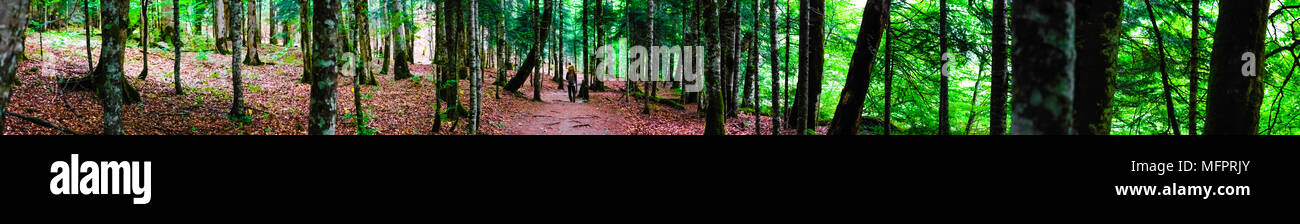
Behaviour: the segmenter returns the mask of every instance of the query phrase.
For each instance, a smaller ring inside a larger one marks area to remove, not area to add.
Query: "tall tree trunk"
[[[0,135],[4,135],[6,125],[5,116],[7,105],[11,97],[13,87],[17,82],[16,72],[19,62],[19,57],[24,54],[24,49],[26,25],[28,22],[29,0],[14,0],[0,3],[0,11],[6,12],[0,16]],[[120,101],[118,107],[120,114]],[[106,116],[109,111],[106,109]],[[120,126],[117,131],[120,133]]]
[[[538,40],[533,45],[520,68],[516,70],[515,76],[511,78],[505,87],[505,90],[511,92],[517,92],[520,87],[524,84],[528,77],[533,75],[533,71],[538,67],[541,51],[550,33],[550,27],[553,10],[550,4],[545,4],[544,12],[541,18],[544,20],[538,30]]]
[[[722,71],[724,76],[726,90],[726,115],[729,117],[738,117],[740,89],[739,64],[740,55],[739,42],[740,22],[738,0],[725,0],[720,12],[722,15],[722,39],[723,67]]]
[[[372,61],[372,54],[370,38],[369,39],[370,30],[368,0],[354,0],[353,6],[355,22],[356,38],[357,42],[356,46],[358,49],[358,56],[360,63],[358,74],[361,75],[360,80],[362,85],[377,85],[377,82],[370,68],[370,64]]]
[[[496,77],[493,84],[496,88],[496,98],[500,99],[500,87],[504,85],[506,79],[506,75],[509,69],[510,65],[506,50],[508,44],[505,39],[505,22],[508,16],[506,13],[502,13],[496,18],[498,19],[497,30],[497,46],[496,51],[498,57],[496,71]],[[499,1],[500,4],[498,9],[501,13],[507,11],[505,1]]]
[[[397,28],[392,25],[395,16],[394,13],[393,3],[390,1],[382,1],[381,3],[386,10],[382,10],[382,14],[383,20],[388,27],[387,33],[381,34],[382,53],[383,57],[380,72],[381,75],[389,74],[391,62],[394,53],[392,48],[393,42],[392,40]]]
[[[589,38],[589,30],[591,29],[588,25],[588,21],[590,18],[590,4],[589,0],[583,0],[582,5],[581,19],[582,27],[581,25],[582,33],[582,53],[583,77],[578,95],[585,100],[590,100],[590,94],[589,96],[593,66],[589,50],[591,42]]]
[[[435,134],[441,132],[442,120],[442,92],[444,91],[441,84],[445,78],[448,69],[447,48],[443,47],[436,47],[435,50],[434,60],[437,66],[434,74],[437,74],[435,80],[439,80],[439,84],[434,85],[434,90],[437,94],[434,104],[435,109],[433,117],[433,122],[430,133]],[[448,13],[447,2],[436,2],[437,12],[444,12],[433,15],[435,18],[435,32],[430,33],[434,40],[435,46],[445,46],[441,44],[446,42],[446,37],[447,17]]]
[[[564,11],[562,7],[557,13],[557,17],[561,21],[551,25],[555,27],[552,31],[558,40],[551,43],[552,51],[551,49],[552,55],[551,60],[553,76],[552,81],[557,85],[557,89],[564,90],[563,58],[563,42],[564,42],[562,33],[564,24],[563,21],[564,16],[563,13]]]
[[[871,0],[864,8],[860,29],[856,39],[855,49],[852,56],[844,88],[841,93],[840,99],[832,122],[829,128],[828,134],[835,135],[856,135],[859,131],[859,121],[870,85],[871,77],[878,51],[877,48],[880,44],[882,31],[886,25],[888,15],[884,13],[887,9],[883,0]]]
[[[1167,121],[1169,128],[1173,131],[1174,135],[1181,135],[1172,100],[1172,88],[1167,71],[1166,55],[1164,45],[1164,40],[1158,25],[1160,20],[1157,18],[1152,7],[1150,0],[1145,0],[1145,2],[1151,23],[1153,28],[1152,31],[1156,37],[1162,84],[1164,89],[1163,94],[1167,115]]]
[[[885,45],[885,88],[883,120],[883,135],[891,135],[894,125],[892,124],[893,78],[893,49],[892,41],[895,37],[892,27],[892,15],[890,14],[891,4],[884,4],[884,9],[885,29],[884,27]],[[1003,0],[995,0],[995,2],[1000,2]],[[1006,49],[1004,45],[1001,49]],[[994,49],[1000,49],[995,47]]]
[[[137,79],[143,80],[147,78],[148,74],[149,63],[148,61],[149,57],[148,50],[150,45],[151,45],[148,39],[149,35],[148,9],[149,5],[149,0],[141,0],[141,13],[142,19],[139,23],[143,26],[141,29],[141,40],[140,44],[142,52],[142,60],[143,60],[141,73],[138,75]]]
[[[216,47],[219,53],[224,54],[231,54],[229,47],[228,31],[225,29],[228,29],[230,20],[227,5],[229,0],[213,0],[213,6],[215,10],[213,12],[214,24],[212,33],[214,37]],[[238,55],[232,55],[232,59],[238,57]],[[300,2],[300,6],[305,4]]]
[[[103,29],[100,64],[95,71],[104,77],[102,82],[98,83],[102,98],[102,105],[104,112],[103,135],[123,135],[122,123],[123,104],[127,103],[123,96],[126,91],[124,87],[125,83],[123,66],[124,54],[129,22],[129,2],[123,1],[101,2],[101,13],[107,21],[102,22]]]
[[[603,27],[604,21],[604,4],[605,0],[596,0],[595,8],[596,6],[595,22],[596,36],[596,47],[603,46],[604,42],[604,31]],[[606,90],[606,86],[604,84],[603,77],[592,75],[591,91],[602,91]]]
[[[651,110],[649,104],[650,100],[655,97],[651,89],[651,85],[657,79],[655,79],[658,74],[660,66],[654,63],[655,58],[646,60],[649,61],[646,72],[646,76],[644,77],[645,87],[643,91],[644,98],[642,114],[650,114]],[[655,33],[655,9],[656,5],[654,0],[649,0],[647,7],[647,22],[649,29],[648,35],[646,35],[648,40],[646,46],[650,49],[652,54],[659,53],[652,50],[657,44]],[[650,57],[658,57],[658,55],[646,55]]]
[[[302,75],[299,80],[300,83],[312,83],[312,72],[311,63],[308,63],[314,60],[312,52],[313,48],[311,44],[314,38],[312,34],[312,16],[311,3],[312,1],[302,0],[298,1],[300,21],[299,31],[300,33],[300,43],[303,54],[302,54],[304,62],[302,66]]]
[[[173,25],[178,30],[174,34],[175,46],[173,46],[174,50],[174,54],[176,58],[174,62],[174,73],[173,71],[174,85],[176,95],[184,95],[180,74],[181,73],[180,68],[183,44],[181,45],[179,27],[179,9],[180,7],[179,0],[173,0]]]
[[[1015,20],[1013,30],[1016,40],[1013,44],[1013,78],[1012,121],[1011,134],[1030,135],[1036,134],[1057,135],[1071,134],[1074,79],[1074,69],[1076,60],[1074,35],[1075,27],[1074,1],[1013,1],[1012,14]]]
[[[824,60],[824,45],[825,4],[825,0],[811,0],[809,4],[807,26],[800,29],[808,29],[808,48],[806,52],[808,53],[808,96],[806,103],[808,114],[807,125],[808,129],[816,129],[819,116],[820,95],[822,91]]]
[[[314,4],[313,15],[313,26],[320,28],[313,34],[318,37],[312,42],[313,56],[311,66],[313,73],[313,82],[311,86],[309,108],[310,109],[308,135],[334,135],[337,111],[336,98],[337,92],[335,79],[337,78],[337,61],[339,57],[338,39],[339,22],[337,18],[340,7],[340,0],[313,0]]]
[[[1123,2],[1119,0],[1092,0],[1090,1],[1077,1],[1076,6],[1076,43],[1078,55],[1075,70],[1076,79],[1075,83],[1074,120],[1073,127],[1076,134],[1083,135],[1109,135],[1114,112],[1112,108],[1118,70],[1118,54]]]
[[[772,121],[771,131],[772,135],[780,135],[781,126],[781,105],[779,99],[782,98],[779,67],[780,61],[778,57],[777,32],[777,19],[776,14],[778,13],[775,0],[768,0],[768,10],[769,18],[768,22],[769,38],[769,53],[771,88],[771,110],[770,117]]]
[[[706,52],[707,61],[705,63],[705,75],[708,101],[707,105],[706,120],[704,131],[704,135],[726,135],[726,118],[724,113],[725,105],[723,99],[723,93],[720,79],[722,79],[719,69],[720,56],[719,47],[719,36],[722,35],[719,31],[719,13],[717,5],[717,0],[704,0],[703,9],[704,26],[703,33],[707,36],[705,44],[708,49]]]
[[[562,21],[554,24],[553,35],[556,37],[556,41],[552,42],[552,57],[551,57],[553,69],[553,80],[561,91],[564,89],[563,60],[564,57],[563,46],[564,39],[562,34],[564,22],[563,21],[564,16],[563,14],[564,10],[558,10],[556,17]]]
[[[248,10],[246,23],[247,23],[246,31],[248,34],[248,40],[245,41],[247,52],[247,54],[244,59],[243,63],[247,65],[259,66],[265,64],[260,58],[260,54],[259,50],[262,39],[261,18],[259,14],[260,5],[258,4],[258,0],[250,0],[246,10]]]
[[[948,28],[948,13],[947,0],[940,0],[939,6],[940,10],[940,30],[939,34],[940,44],[940,65],[941,71],[939,93],[938,130],[938,135],[949,135],[951,130],[950,125],[950,119],[948,85],[948,71],[953,59],[953,55],[948,52],[948,37],[949,33]]]
[[[760,33],[760,25],[762,24],[759,18],[761,6],[759,1],[754,1],[753,7],[753,32],[753,40],[750,44],[751,49],[749,54],[751,60],[749,64],[751,69],[749,72],[751,76],[752,89],[748,90],[753,92],[752,97],[752,106],[754,117],[754,135],[761,135],[761,107],[759,98],[761,94],[760,88],[758,84],[759,78],[759,74],[760,48],[759,43],[761,42]]]
[[[798,35],[800,37],[798,47],[799,51],[797,69],[797,83],[793,113],[793,120],[795,124],[796,131],[798,135],[806,135],[809,128],[809,108],[808,104],[809,96],[809,61],[807,49],[810,48],[808,35],[809,31],[808,26],[809,0],[799,0]]]
[[[785,74],[783,78],[784,82],[782,86],[784,86],[783,93],[784,91],[783,104],[790,106],[785,115],[786,119],[786,128],[795,128],[798,124],[803,122],[796,117],[802,107],[799,103],[802,99],[796,87],[795,104],[790,103],[791,97],[789,95],[791,69],[790,68],[792,63],[791,56],[793,38],[792,34],[793,30],[793,23],[790,15],[793,10],[787,9],[785,14],[785,44],[784,57],[786,62],[783,70]],[[799,72],[795,70],[796,78],[796,86],[799,81],[803,80]],[[799,69],[798,65],[803,63],[801,57],[796,63],[796,69]],[[783,5],[789,6],[791,0],[787,0]]]
[[[741,42],[742,43],[746,58],[742,88],[742,94],[739,107],[744,108],[755,108],[755,100],[752,98],[755,96],[756,84],[757,57],[756,50],[758,49],[753,48],[753,43],[757,42],[756,32],[752,33],[746,33]]]
[[[482,70],[480,54],[481,54],[480,44],[481,38],[479,37],[478,0],[470,0],[470,17],[470,43],[472,71],[471,78],[471,85],[473,89],[473,104],[472,113],[469,130],[471,135],[478,134],[478,130],[480,119],[482,92],[481,86]]]
[[[535,35],[533,40],[536,45],[538,45],[537,65],[530,69],[531,75],[531,86],[533,90],[533,101],[539,102],[543,101],[540,96],[541,92],[542,67],[541,63],[547,59],[547,55],[546,53],[548,46],[544,40],[538,40],[543,35],[550,35],[549,30],[545,31],[542,30],[542,24],[538,8],[540,4],[538,0],[533,0],[531,10],[529,10],[532,19],[531,23],[535,29],[535,33],[542,35]]]
[[[1200,31],[1199,27],[1200,23],[1200,0],[1192,0],[1193,7],[1192,26],[1190,57],[1188,68],[1188,75],[1190,80],[1189,89],[1188,122],[1187,120],[1188,131],[1188,135],[1197,135],[1197,122],[1199,99],[1199,74],[1200,63],[1199,59],[1200,51],[1200,45],[1199,41],[1200,35]]]
[[[1007,88],[1008,90],[1007,75],[1007,31],[1006,0],[993,0],[993,7],[992,18],[993,22],[992,59],[991,71],[990,116],[990,135],[1004,135],[1007,129],[1006,122]]]
[[[242,98],[243,94],[242,79],[241,75],[242,71],[242,64],[232,58],[231,63],[232,103],[228,115],[233,119],[238,119],[251,115],[246,115],[244,111]],[[241,37],[243,28],[241,22],[231,22],[228,31],[228,37],[232,42],[232,55],[240,55],[243,49],[245,40]],[[243,11],[244,7],[243,1],[228,1],[227,10],[232,21],[243,21],[245,14]],[[252,9],[256,9],[256,7],[248,7]]]
[[[461,79],[465,79],[469,72],[468,40],[467,23],[468,17],[467,2],[459,1],[450,1],[448,13],[450,13],[447,22],[448,26],[447,28],[448,44],[444,45],[449,49],[448,57],[450,61],[450,65],[448,71],[443,78],[446,88],[441,89],[444,91],[443,101],[448,102],[450,112],[448,117],[453,118],[453,124],[449,130],[454,131],[460,124],[462,118],[471,114],[464,105],[459,104],[460,85]],[[398,55],[394,54],[394,61],[399,60]],[[395,45],[394,49],[398,49]]]
[[[86,49],[88,65],[88,72],[94,70],[94,62],[92,50],[91,37],[93,35],[91,31],[91,18],[89,0],[83,0],[86,25],[85,23],[86,35]],[[14,14],[18,14],[18,11],[11,11]],[[2,129],[3,125],[0,125],[0,129]],[[0,118],[1,121],[4,118]],[[1,133],[4,130],[0,130]]]
[[[408,37],[407,33],[409,31],[406,25],[409,17],[404,13],[400,13],[390,20],[390,24],[393,28],[393,37],[392,41],[397,44],[393,45],[394,71],[394,80],[403,80],[412,77],[410,69],[408,57],[411,51],[408,47],[407,41]],[[395,1],[389,5],[389,11],[398,12],[405,12],[405,6],[401,0]]]
[[[354,122],[358,135],[369,133],[365,131],[367,123],[362,105],[362,90],[360,87],[362,83],[373,82],[373,78],[369,74],[369,57],[368,50],[369,46],[368,29],[368,0],[353,0],[351,3],[351,8],[353,12],[353,19],[351,23],[353,32],[356,36],[357,44],[356,43],[358,59],[357,66],[354,73],[353,82],[354,118]]]
[[[1264,84],[1260,75],[1265,74],[1264,59],[1259,57],[1265,49],[1266,21],[1270,1],[1264,0],[1219,1],[1219,24],[1233,24],[1229,26],[1220,26],[1215,30],[1211,61],[1211,73],[1204,135],[1258,135],[1261,105],[1263,97]]]
[[[690,47],[701,46],[700,23],[701,5],[700,1],[693,1],[682,15],[683,19],[688,25],[682,26],[685,35],[684,46]],[[682,88],[681,102],[683,105],[694,102],[698,103],[696,110],[702,112],[704,108],[699,98],[699,92],[689,92],[686,88]],[[690,84],[698,87],[703,82],[699,78],[695,78]],[[689,74],[683,72],[682,78]],[[686,85],[685,79],[683,79],[683,85]],[[693,70],[691,74],[697,74]],[[683,64],[683,69],[687,64]],[[687,63],[684,59],[682,62]],[[693,57],[691,60],[695,60]]]
[[[276,0],[267,0],[268,10],[269,14],[268,15],[268,28],[269,34],[268,40],[271,45],[279,45],[279,41],[277,39],[277,23],[276,25],[277,10],[276,3],[275,5]]]

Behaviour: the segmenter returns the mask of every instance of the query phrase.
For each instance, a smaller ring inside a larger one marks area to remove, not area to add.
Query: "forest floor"
[[[123,130],[128,135],[298,135],[306,133],[310,86],[297,82],[302,72],[300,51],[264,44],[260,51],[267,66],[242,66],[245,103],[250,120],[238,121],[228,117],[232,97],[229,71],[231,56],[214,53],[186,52],[182,54],[181,79],[186,95],[176,95],[173,83],[173,53],[169,49],[151,48],[149,52],[149,76],[143,80],[136,78],[144,68],[142,48],[132,45],[126,51],[124,79],[140,91],[141,102],[124,106]],[[519,94],[496,92],[494,69],[486,69],[480,133],[494,135],[623,135],[702,134],[704,119],[694,104],[687,104],[684,109],[652,104],[652,114],[642,114],[643,100],[623,98],[623,81],[606,81],[609,91],[591,92],[590,101],[569,102],[567,92],[548,79],[543,81],[542,102],[532,101],[532,85],[524,85]],[[56,78],[84,77],[88,71],[84,42],[68,41],[52,44],[48,38],[42,47],[38,39],[28,37],[26,48],[27,60],[20,64],[18,74],[21,84],[15,88],[7,111],[40,119],[80,134],[102,134],[102,109],[99,99],[91,91],[67,91],[57,87]],[[395,82],[391,75],[375,75],[379,85],[361,87],[362,106],[370,117],[368,127],[381,135],[466,134],[467,119],[445,120],[440,133],[431,133],[434,113],[435,82],[429,80],[434,68],[430,65],[417,63],[410,67],[415,78]],[[356,134],[356,120],[353,115],[352,66],[345,65],[338,79],[338,114],[337,134]],[[9,116],[5,128],[10,135],[54,135],[67,133]],[[754,133],[754,115],[743,113],[728,119],[727,131],[734,135]],[[470,106],[470,83],[463,80],[460,84],[460,105]],[[678,95],[666,86],[659,86],[658,97],[676,99]],[[765,134],[770,128],[770,118],[765,116],[761,118]],[[98,39],[94,53],[98,59]]]

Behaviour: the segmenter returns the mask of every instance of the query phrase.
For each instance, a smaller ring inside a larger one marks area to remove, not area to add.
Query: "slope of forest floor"
[[[297,135],[306,133],[309,86],[298,82],[301,72],[301,52],[268,45],[262,47],[263,60],[271,64],[260,66],[243,66],[243,78],[247,121],[236,121],[227,117],[231,101],[230,56],[213,53],[186,52],[182,54],[181,78],[186,95],[175,95],[173,85],[173,53],[167,49],[149,49],[149,76],[142,80],[136,78],[143,69],[143,52],[133,44],[126,51],[124,78],[140,91],[141,102],[124,106],[123,132],[133,135]],[[521,95],[495,92],[493,69],[489,69],[484,73],[485,81],[481,134],[504,135],[617,135],[702,134],[704,119],[694,104],[686,104],[684,110],[655,104],[650,115],[642,114],[643,102],[637,99],[624,99],[622,81],[607,81],[610,91],[592,92],[590,101],[569,102],[566,93],[549,80],[543,80],[543,102],[532,101],[531,84],[520,88]],[[84,44],[62,43],[55,47],[39,45],[37,38],[27,38],[28,60],[19,65],[18,76],[22,83],[15,88],[8,111],[30,117],[38,118],[81,134],[102,134],[102,108],[98,98],[90,91],[67,91],[57,88],[55,79],[85,76],[88,70]],[[429,81],[434,67],[426,64],[415,64],[410,67],[416,78],[394,81],[391,75],[376,75],[378,85],[361,87],[363,107],[369,116],[369,128],[382,135],[464,134],[468,119],[462,119],[455,130],[449,129],[456,121],[444,120],[442,133],[430,133],[434,114],[434,82]],[[346,65],[338,79],[338,114],[337,134],[356,134],[353,112],[352,67]],[[53,135],[66,133],[9,116],[5,127],[10,135]],[[727,120],[729,134],[753,134],[753,116],[743,113]],[[470,107],[469,81],[461,81],[460,104]],[[657,94],[663,98],[678,98],[677,94],[662,85]],[[764,130],[770,129],[770,118],[761,117]],[[99,48],[94,50],[97,59]]]

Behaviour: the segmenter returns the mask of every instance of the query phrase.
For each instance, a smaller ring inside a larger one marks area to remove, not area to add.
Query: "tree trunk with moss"
[[[247,54],[244,58],[243,63],[247,65],[258,66],[265,64],[260,58],[259,48],[262,40],[262,31],[260,21],[258,0],[251,0],[248,5],[247,20],[245,21],[247,24],[246,31],[248,34],[248,38],[244,43],[246,44]]]
[[[739,17],[735,0],[721,0],[718,5],[719,13],[719,30],[721,61],[721,66],[720,71],[722,75],[723,96],[725,107],[725,113],[727,117],[737,117],[739,103],[737,100],[739,87],[738,82],[739,59],[738,38],[736,34],[739,29]]]
[[[116,1],[108,2],[101,7],[102,13],[107,20],[103,24],[103,44],[101,50],[100,64],[95,73],[103,77],[103,81],[98,82],[102,98],[101,102],[104,112],[103,121],[103,135],[119,135],[123,134],[122,125],[122,106],[127,103],[123,94],[125,84],[123,62],[129,22],[128,17],[129,4],[125,1]]]
[[[1112,108],[1118,70],[1118,54],[1123,2],[1119,0],[1093,0],[1091,1],[1078,1],[1076,5],[1077,16],[1076,39],[1078,56],[1077,60],[1075,85],[1074,118],[1073,128],[1078,135],[1109,135],[1114,112]]]
[[[596,11],[593,19],[595,24],[594,24],[596,44],[593,46],[599,47],[604,45],[604,31],[606,30],[599,28],[603,26],[604,20],[604,5],[605,0],[595,0],[595,5]],[[592,81],[589,87],[589,91],[604,91],[608,88],[604,84],[603,77],[588,74],[592,76]]]
[[[1016,39],[1012,50],[1015,63],[1012,68],[1013,76],[1012,122],[1011,133],[1019,135],[1063,135],[1072,133],[1072,118],[1076,53],[1074,37],[1075,21],[1074,1],[1014,1],[1012,9],[1014,31]]]
[[[28,19],[28,7],[30,2],[27,0],[15,0],[0,3],[0,11],[8,12],[0,16],[0,135],[5,134],[6,121],[5,116],[7,105],[12,95],[13,86],[18,82],[16,72],[18,65],[20,56],[24,54],[24,47],[26,26]]]
[[[949,78],[947,73],[950,68],[951,62],[954,58],[950,57],[948,41],[948,13],[947,0],[940,0],[939,7],[940,14],[939,23],[939,28],[940,62],[939,66],[941,70],[939,85],[938,125],[938,135],[949,135],[951,130],[950,125],[949,93]]]
[[[313,56],[311,65],[314,76],[310,91],[308,135],[335,135],[337,111],[337,68],[339,55],[338,40],[339,22],[337,18],[340,11],[340,0],[313,0],[315,8],[313,10],[314,19],[313,26],[318,28],[314,34],[317,38],[312,42]]]
[[[1265,71],[1263,53],[1265,46],[1267,15],[1270,1],[1264,0],[1219,1],[1219,24],[1233,24],[1229,26],[1221,26],[1215,30],[1211,61],[1211,72],[1204,135],[1258,135],[1260,112],[1265,86],[1263,82]]]
[[[370,69],[370,63],[372,60],[371,42],[369,36],[370,31],[369,28],[368,5],[366,0],[354,0],[353,5],[354,16],[353,23],[353,30],[355,30],[358,52],[359,63],[357,75],[360,75],[360,83],[366,85],[378,85]]]
[[[412,50],[408,48],[407,42],[409,29],[406,22],[409,17],[404,11],[403,1],[393,1],[389,6],[389,10],[393,15],[389,24],[392,27],[393,55],[394,69],[394,80],[403,80],[411,77],[411,75],[408,57]]]
[[[214,0],[210,3],[213,9],[212,16],[214,21],[212,34],[215,41],[215,47],[220,54],[227,55],[231,53],[229,49],[229,39],[227,39],[228,33],[226,30],[229,26],[230,18],[229,20],[226,5],[228,0]],[[238,55],[231,55],[236,57]]]
[[[1189,85],[1188,108],[1189,111],[1187,124],[1188,128],[1188,135],[1197,135],[1197,123],[1199,99],[1199,77],[1200,59],[1199,61],[1200,49],[1199,35],[1200,15],[1201,10],[1200,8],[1201,0],[1193,0],[1193,15],[1191,19],[1192,23],[1191,29],[1190,50],[1190,58],[1187,68],[1190,81]]]
[[[841,93],[840,101],[837,105],[836,111],[829,129],[828,134],[835,135],[856,135],[859,131],[859,119],[862,113],[874,66],[886,20],[887,15],[885,10],[888,3],[882,3],[882,0],[871,0],[865,6],[854,52],[852,56],[844,88]]]
[[[175,59],[174,62],[174,70],[173,75],[174,83],[174,87],[176,95],[183,95],[184,93],[182,86],[180,74],[181,73],[180,68],[183,44],[181,45],[179,27],[179,0],[173,0],[173,25],[178,31],[173,33],[174,35],[174,47],[173,45]]]
[[[720,56],[719,47],[719,14],[717,4],[717,0],[704,0],[702,7],[704,22],[703,34],[707,35],[705,43],[708,50],[706,52],[707,56],[705,64],[705,86],[708,91],[706,95],[707,99],[706,120],[704,131],[704,135],[726,135],[725,106],[723,99],[723,88],[721,80],[722,78],[719,69]]]
[[[311,64],[314,59],[312,50],[312,45],[314,37],[312,34],[312,12],[310,9],[312,1],[301,0],[298,1],[300,20],[300,25],[299,29],[300,33],[300,43],[302,51],[302,75],[299,80],[300,83],[312,83],[312,69]]]
[[[251,115],[245,114],[242,100],[243,96],[242,77],[242,64],[236,60],[231,60],[232,103],[228,115],[232,119],[238,120]],[[242,36],[242,23],[238,22],[231,22],[228,30],[228,39],[232,40],[232,55],[240,55],[243,50],[245,40]],[[229,1],[227,6],[229,17],[234,21],[244,21],[244,3],[241,1]],[[257,7],[249,7],[254,9]]]

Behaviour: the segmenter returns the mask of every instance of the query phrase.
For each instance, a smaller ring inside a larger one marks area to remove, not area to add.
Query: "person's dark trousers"
[[[576,102],[577,90],[573,81],[569,81],[568,87],[567,92],[568,90],[568,96],[571,102]]]

